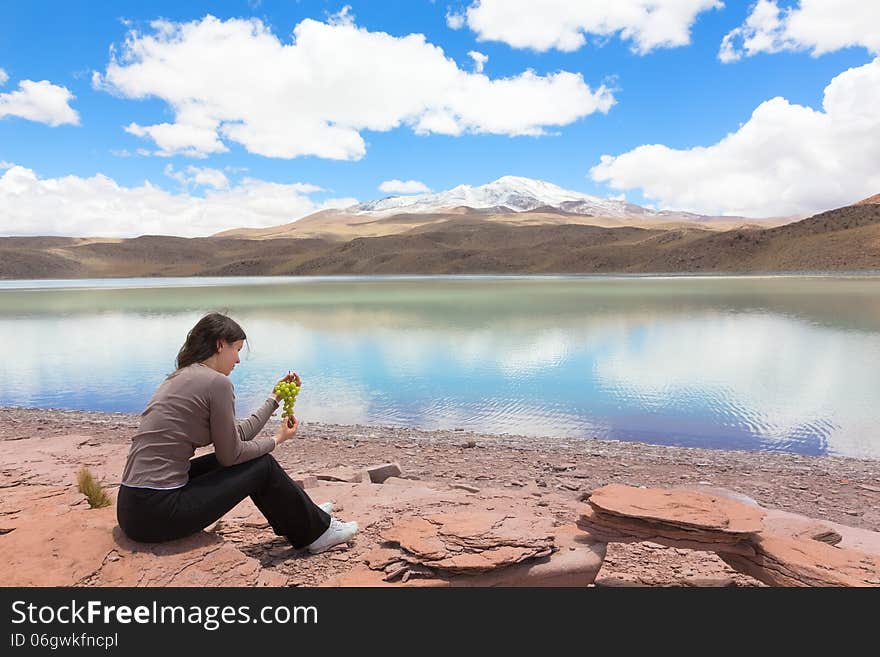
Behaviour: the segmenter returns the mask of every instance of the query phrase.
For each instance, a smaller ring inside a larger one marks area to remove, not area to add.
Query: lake
[[[546,436],[593,437],[660,444],[880,458],[880,276],[435,276],[179,279],[116,279],[65,281],[0,281],[0,337],[4,346],[0,404],[139,413],[173,364],[186,333],[205,311],[226,311],[242,325],[250,338],[232,377],[238,415],[246,415],[288,370],[298,371],[305,382],[295,408],[301,420],[345,424],[381,424]]]

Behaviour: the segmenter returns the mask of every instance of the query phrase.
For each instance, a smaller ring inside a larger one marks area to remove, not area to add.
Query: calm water
[[[250,343],[233,375],[239,415],[245,415],[289,368],[298,371],[305,381],[296,412],[303,421],[408,425],[426,428],[463,428],[485,432],[596,437],[666,444],[880,458],[880,277],[453,277],[194,279],[0,282],[0,339],[4,345],[0,404],[139,412],[167,373],[188,329],[208,310],[226,310],[244,326]]]

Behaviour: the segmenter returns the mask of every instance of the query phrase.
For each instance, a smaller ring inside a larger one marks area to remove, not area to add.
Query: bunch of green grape
[[[293,381],[282,381],[277,384],[273,392],[281,398],[283,405],[282,418],[288,418],[288,423],[292,424],[294,402],[301,388]]]

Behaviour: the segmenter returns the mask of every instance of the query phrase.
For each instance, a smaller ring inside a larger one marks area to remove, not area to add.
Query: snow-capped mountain
[[[346,213],[376,216],[388,216],[401,213],[432,213],[463,206],[476,209],[505,208],[517,212],[533,210],[543,207],[550,207],[570,213],[609,217],[633,217],[657,214],[653,211],[621,200],[602,198],[564,189],[549,182],[514,176],[505,176],[482,186],[460,185],[447,191],[426,194],[388,197],[355,205],[345,209]]]
[[[326,209],[283,225],[224,231],[218,236],[259,238],[290,237],[307,237],[339,239],[393,235],[448,222],[466,215],[465,224],[480,221],[518,225],[555,225],[576,224],[615,228],[624,226],[660,229],[697,227],[709,230],[726,230],[737,227],[758,225],[768,227],[788,223],[796,218],[754,218],[722,216],[707,216],[681,211],[648,209],[622,200],[602,198],[565,189],[548,182],[523,177],[505,176],[482,186],[460,185],[443,192],[413,195],[392,196],[337,209]]]

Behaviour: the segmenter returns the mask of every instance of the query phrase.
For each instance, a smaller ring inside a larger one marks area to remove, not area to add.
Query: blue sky
[[[504,175],[527,176],[598,196],[620,195],[640,204],[702,212],[759,216],[816,212],[880,192],[878,138],[879,37],[880,2],[690,0],[672,5],[658,0],[660,18],[643,10],[651,1],[529,3],[523,0],[343,2],[278,0],[211,2],[33,2],[0,4],[0,234],[206,234],[233,225],[279,225],[325,206],[384,197],[378,186],[387,180],[416,181],[437,192],[461,184],[481,185]],[[154,137],[151,126],[176,125],[174,138]],[[342,127],[313,138],[309,121]],[[823,107],[826,90],[834,81],[835,108]],[[26,90],[23,81],[45,82],[44,94]],[[307,26],[310,36],[294,41],[296,26]],[[487,58],[478,73],[472,50]],[[605,4],[632,10],[626,16]],[[723,56],[725,36],[732,46]]]

